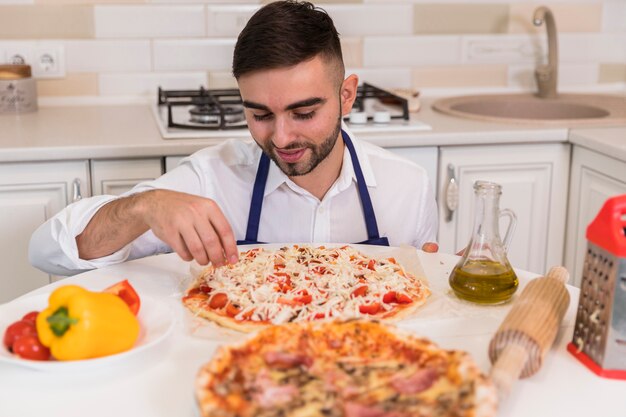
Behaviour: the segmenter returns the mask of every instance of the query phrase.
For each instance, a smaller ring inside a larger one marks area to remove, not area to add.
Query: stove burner
[[[189,110],[190,115],[190,121],[194,123],[205,124],[219,124],[221,119],[220,108],[214,104],[204,104],[202,105],[195,106]],[[223,112],[223,118],[226,124],[231,124],[240,122],[245,120],[243,108],[235,106],[222,105],[221,107]]]

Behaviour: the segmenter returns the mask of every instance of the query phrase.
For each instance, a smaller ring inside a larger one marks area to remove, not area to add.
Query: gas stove
[[[208,138],[231,137],[250,138],[245,119],[241,95],[237,89],[206,89],[202,87],[196,90],[165,90],[159,87],[157,102],[153,110],[159,129],[164,139]],[[353,111],[345,121],[353,132],[379,133],[412,130],[430,130],[430,126],[415,120],[411,120],[408,105],[408,101],[404,98],[364,82],[358,89]]]

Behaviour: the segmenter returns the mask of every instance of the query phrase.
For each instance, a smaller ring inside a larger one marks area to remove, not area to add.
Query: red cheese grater
[[[572,342],[568,344],[567,350],[599,376],[617,379],[626,379],[626,194],[608,199],[593,222],[588,226],[586,234],[588,245],[583,271],[575,328]]]

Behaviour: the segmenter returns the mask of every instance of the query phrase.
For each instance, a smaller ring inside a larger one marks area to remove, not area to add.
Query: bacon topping
[[[421,369],[409,377],[396,377],[391,382],[392,387],[401,394],[416,394],[426,390],[431,387],[438,378],[438,374],[436,370],[431,368],[426,369]]]
[[[267,365],[278,368],[289,368],[298,366],[303,365],[308,368],[313,364],[313,359],[310,357],[302,354],[277,351],[269,351],[264,354],[264,359]]]

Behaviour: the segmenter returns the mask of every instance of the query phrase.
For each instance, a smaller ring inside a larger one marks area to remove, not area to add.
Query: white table
[[[190,335],[183,319],[186,313],[179,300],[189,275],[189,266],[174,254],[146,258],[78,275],[37,290],[25,296],[48,293],[55,287],[69,283],[76,283],[91,289],[100,289],[127,277],[142,296],[148,296],[171,306],[176,318],[175,328],[167,340],[147,352],[109,366],[85,372],[60,373],[43,372],[5,363],[0,364],[0,417],[38,416],[88,417],[159,416],[198,416],[193,389],[194,377],[199,367],[210,359],[219,343]],[[530,378],[517,382],[510,397],[500,405],[499,416],[514,417],[569,416],[626,417],[626,381],[607,380],[596,376],[566,351],[566,345],[571,339],[578,300],[578,288],[568,287],[571,297],[570,305],[557,340],[539,372]],[[434,293],[440,295],[414,318],[399,324],[433,340],[444,348],[468,350],[484,372],[488,372],[490,365],[487,353],[488,342],[511,305],[482,307],[459,301],[448,290],[447,277],[458,257],[444,254],[426,254],[420,252],[420,259]],[[522,287],[536,275],[523,271],[517,271]],[[0,307],[0,317],[7,308],[7,304]]]

